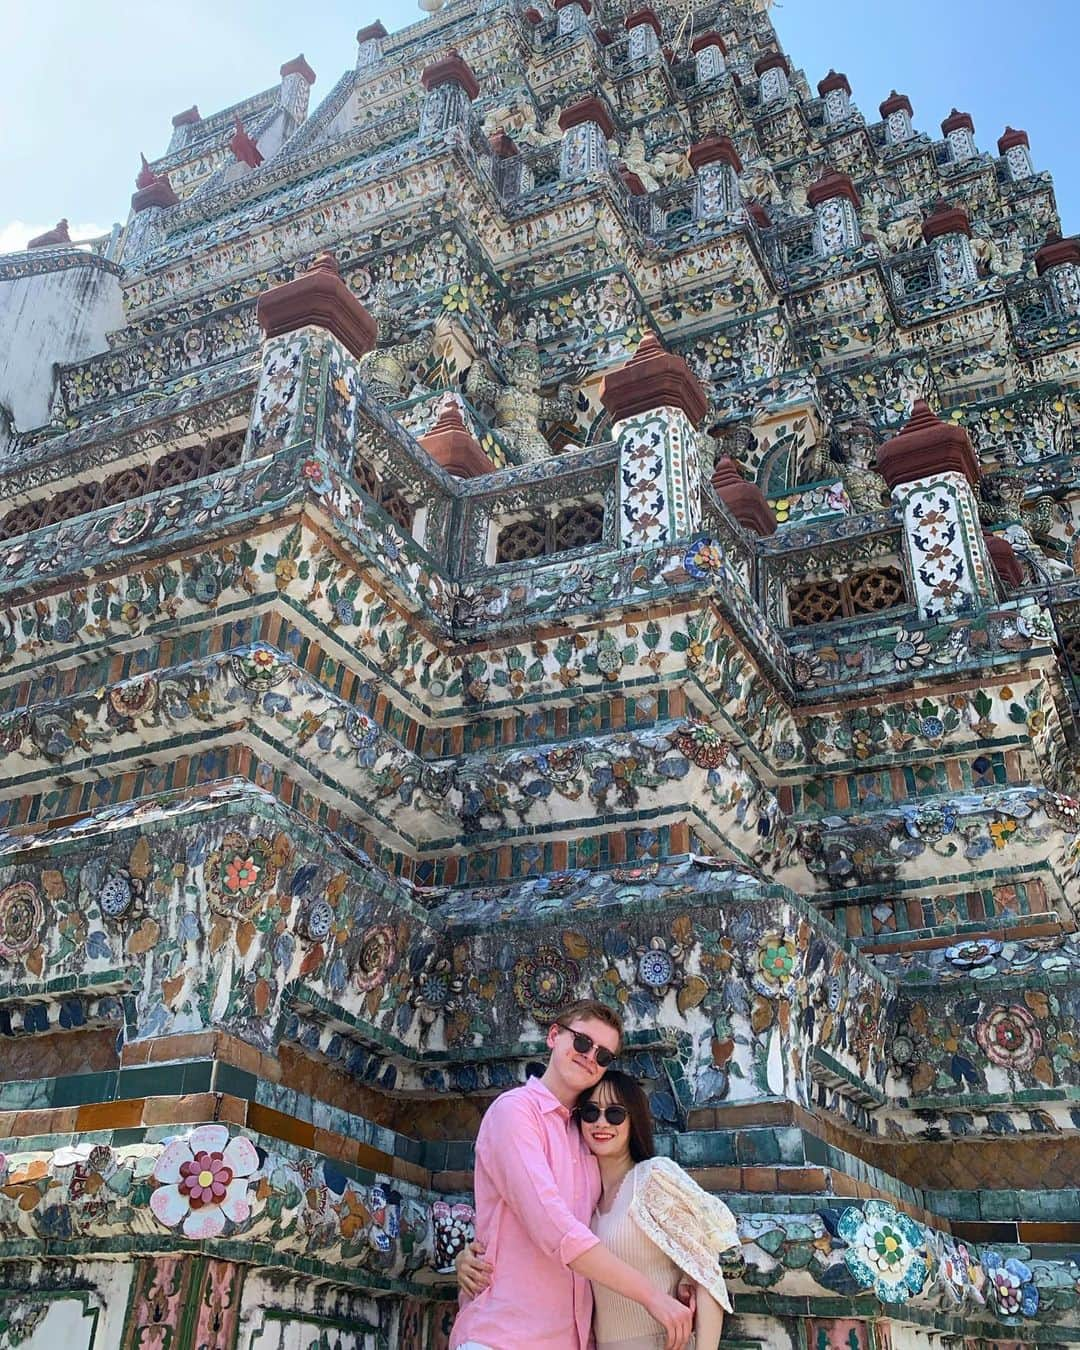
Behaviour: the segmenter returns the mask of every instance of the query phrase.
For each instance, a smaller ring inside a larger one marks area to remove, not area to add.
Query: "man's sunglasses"
[[[555,1022],[557,1026],[571,1034],[575,1052],[581,1055],[586,1056],[593,1052],[598,1067],[607,1068],[616,1057],[615,1053],[605,1047],[597,1045],[591,1037],[560,1022]]]
[[[602,1109],[596,1104],[590,1102],[578,1108],[579,1117],[584,1123],[594,1124],[603,1116],[607,1123],[613,1126],[619,1126],[626,1120],[628,1113],[627,1109],[618,1105],[610,1105]]]

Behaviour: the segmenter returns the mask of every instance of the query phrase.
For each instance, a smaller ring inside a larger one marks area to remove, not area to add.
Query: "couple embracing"
[[[586,1000],[568,1006],[551,1022],[546,1039],[551,1056],[543,1075],[498,1097],[487,1110],[477,1135],[475,1168],[477,1241],[459,1257],[460,1309],[450,1341],[451,1350],[641,1350],[716,1350],[729,1301],[717,1258],[723,1250],[739,1245],[735,1222],[728,1208],[697,1186],[676,1163],[654,1154],[652,1123],[647,1098],[635,1079],[609,1067],[621,1048],[622,1026],[618,1015],[602,1003]]]

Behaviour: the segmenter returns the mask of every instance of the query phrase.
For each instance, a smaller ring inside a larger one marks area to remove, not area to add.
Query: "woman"
[[[734,1218],[725,1205],[704,1191],[672,1160],[655,1155],[651,1115],[645,1093],[632,1077],[612,1068],[595,1086],[580,1095],[575,1111],[584,1140],[599,1165],[602,1193],[590,1226],[607,1248],[672,1295],[687,1278],[696,1286],[694,1350],[717,1350],[725,1311],[732,1310],[718,1262],[719,1253],[740,1244]],[[595,1284],[593,1326],[597,1350],[663,1350],[665,1335],[642,1306]],[[458,1259],[458,1279],[464,1291],[473,1298],[488,1286],[492,1270],[472,1245]]]

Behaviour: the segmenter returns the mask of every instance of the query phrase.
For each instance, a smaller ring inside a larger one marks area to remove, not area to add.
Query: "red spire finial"
[[[140,151],[141,168],[135,181],[137,189],[144,189],[150,187],[157,181],[157,177],[152,170],[144,154]]]

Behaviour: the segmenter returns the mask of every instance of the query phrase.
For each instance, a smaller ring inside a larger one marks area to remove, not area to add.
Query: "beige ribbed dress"
[[[608,1213],[594,1212],[591,1228],[609,1250],[642,1273],[655,1285],[674,1296],[683,1272],[645,1233],[630,1215],[630,1208],[643,1165],[639,1164],[626,1175],[617,1192],[611,1209]],[[593,1327],[598,1350],[663,1350],[665,1339],[664,1331],[642,1306],[595,1283]],[[693,1337],[688,1344],[688,1350],[693,1350]]]

